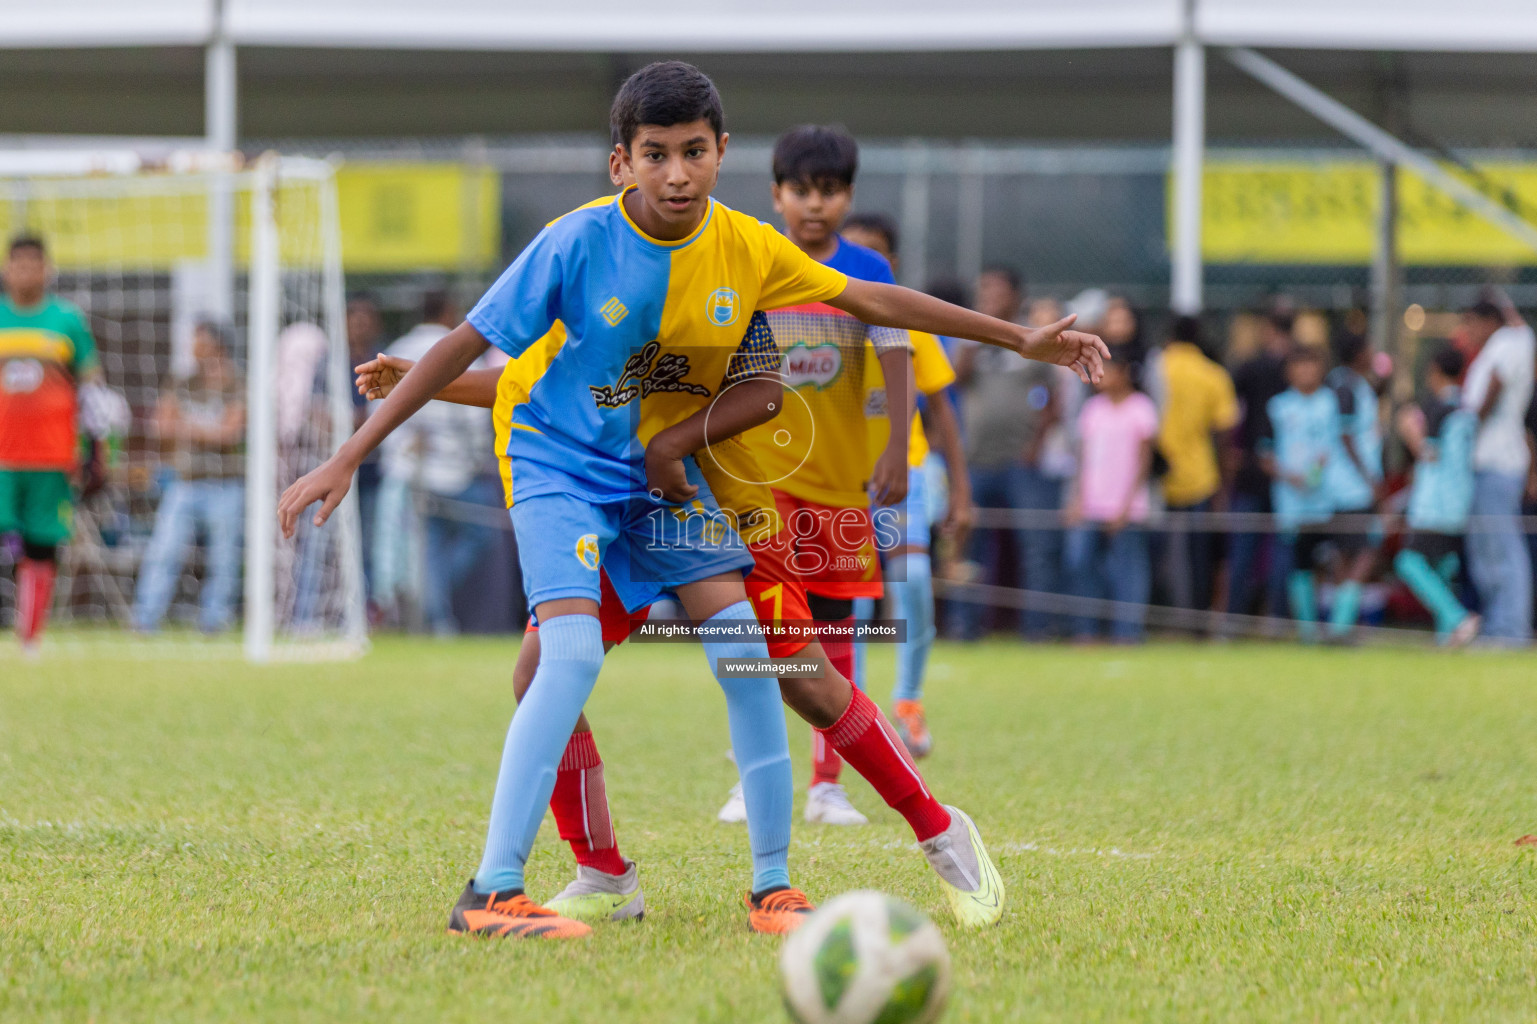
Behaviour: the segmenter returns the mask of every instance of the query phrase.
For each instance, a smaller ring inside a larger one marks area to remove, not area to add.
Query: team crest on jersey
[[[726,327],[735,323],[739,317],[740,298],[734,289],[727,287],[721,287],[710,293],[706,301],[707,315],[711,323],[717,326]]]
[[[599,547],[597,535],[589,533],[578,538],[575,547],[575,556],[587,569],[595,571],[599,568]]]
[[[42,363],[35,358],[11,359],[5,363],[3,372],[0,376],[0,387],[8,394],[26,394],[37,390],[42,384],[45,378],[45,372]]]
[[[785,350],[782,366],[783,376],[787,385],[794,388],[810,385],[820,390],[829,386],[838,376],[841,370],[842,352],[838,344],[823,344],[811,346],[796,344]]]
[[[679,352],[659,356],[660,344],[653,339],[628,359],[619,380],[613,386],[589,386],[595,403],[600,408],[619,408],[638,398],[644,398],[655,393],[684,393],[706,396],[712,394],[708,388],[685,380],[691,368],[688,356]]]

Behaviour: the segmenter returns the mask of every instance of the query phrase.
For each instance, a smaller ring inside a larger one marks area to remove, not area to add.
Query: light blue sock
[[[771,677],[726,677],[718,671],[719,658],[769,658],[766,644],[760,635],[750,639],[713,640],[708,633],[709,627],[730,622],[757,622],[752,606],[744,600],[723,610],[703,624],[706,633],[703,645],[711,668],[725,693],[732,746],[742,785],[753,864],[752,892],[789,885],[788,850],[790,841],[793,782],[786,728],[778,681]]]
[[[540,624],[540,662],[531,686],[516,709],[507,736],[492,805],[485,850],[473,883],[478,893],[504,892],[524,887],[524,867],[552,794],[560,759],[599,674],[604,654],[599,619],[586,614],[567,614]]]
[[[866,661],[867,655],[865,643],[861,641],[854,644],[854,677],[851,681],[854,686],[862,691],[866,689]],[[862,597],[853,600],[853,615],[856,625],[871,621],[876,617],[876,602],[874,598]]]
[[[1451,590],[1444,575],[1431,567],[1427,559],[1419,551],[1403,550],[1395,557],[1394,567],[1397,574],[1427,609],[1432,613],[1438,637],[1445,637],[1461,623],[1467,612]]]
[[[931,558],[927,552],[915,552],[897,556],[892,561],[893,571],[889,574],[902,582],[891,584],[895,616],[906,623],[907,639],[898,646],[896,680],[893,695],[893,701],[907,700],[916,701],[922,700],[926,665],[936,634]]]
[[[1294,570],[1288,575],[1286,583],[1290,607],[1293,617],[1298,623],[1298,633],[1303,640],[1310,642],[1316,638],[1317,609],[1313,578],[1311,573],[1303,570]]]
[[[1346,581],[1337,588],[1329,621],[1329,634],[1333,637],[1341,637],[1350,631],[1357,623],[1362,596],[1362,584],[1355,581]]]

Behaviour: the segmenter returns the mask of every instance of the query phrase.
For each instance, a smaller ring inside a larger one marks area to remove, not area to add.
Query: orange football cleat
[[[932,738],[927,727],[923,705],[920,701],[908,700],[898,700],[894,707],[898,736],[913,758],[921,758],[930,753],[933,743]]]
[[[770,934],[787,934],[796,930],[815,909],[801,890],[794,888],[786,888],[768,892],[760,898],[748,893],[743,899],[749,910],[749,927],[756,932]]]
[[[467,884],[451,913],[448,929],[449,933],[486,935],[502,937],[560,939],[579,938],[591,935],[591,928],[586,924],[559,916],[553,911],[534,902],[521,893],[494,893],[483,895],[475,892],[472,882]]]

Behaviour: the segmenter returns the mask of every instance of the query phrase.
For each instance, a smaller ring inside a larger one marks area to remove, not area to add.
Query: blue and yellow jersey
[[[1365,378],[1346,367],[1340,366],[1331,371],[1326,380],[1327,386],[1334,391],[1340,415],[1341,438],[1348,436],[1367,474],[1365,478],[1347,452],[1342,439],[1338,441],[1327,471],[1327,484],[1338,509],[1356,511],[1370,508],[1376,487],[1382,476],[1382,441],[1378,419],[1378,401],[1376,392]]]
[[[925,332],[909,331],[917,392],[923,396],[932,396],[942,392],[956,381],[956,374],[937,337]],[[865,406],[870,472],[887,444],[890,436],[888,405],[882,372],[873,345],[866,348],[866,370],[867,386]],[[909,465],[915,468],[922,465],[930,450],[921,421],[915,410],[909,441]]]
[[[868,326],[851,315],[819,301],[770,307],[769,321],[783,354],[782,372],[786,388],[794,390],[779,418],[743,434],[746,444],[756,452],[775,487],[799,499],[831,507],[868,507],[869,460],[865,416],[867,347],[873,346],[877,354],[910,345],[906,330]],[[825,266],[850,277],[884,283],[895,283],[888,261],[876,252],[840,238],[838,247]]]
[[[713,201],[702,224],[685,240],[663,243],[644,234],[627,215],[620,195],[599,199],[549,224],[502,275],[466,318],[470,324],[521,366],[503,381],[508,393],[503,452],[510,461],[508,480],[513,501],[551,493],[571,494],[591,502],[608,502],[644,495],[644,447],[656,432],[706,407],[725,384],[754,310],[816,302],[835,297],[846,287],[846,276],[809,258],[772,227]]]
[[[737,437],[716,443],[695,456],[702,474],[719,506],[730,514],[745,542],[752,545],[777,535],[782,526],[771,491],[753,453]],[[548,333],[516,359],[505,364],[500,377],[492,413],[499,467],[507,507],[513,504],[511,443],[513,409],[527,401],[533,385],[540,379],[566,340],[566,326],[557,320]],[[728,384],[779,366],[779,352],[763,312],[755,312],[725,378]]]
[[[1412,529],[1451,534],[1464,532],[1472,506],[1474,487],[1473,449],[1479,421],[1473,413],[1461,408],[1459,389],[1451,387],[1423,405],[1426,421],[1426,442],[1416,462],[1407,510],[1408,523]]]
[[[1325,480],[1328,463],[1339,443],[1340,417],[1335,393],[1326,387],[1321,387],[1308,396],[1291,388],[1271,399],[1266,406],[1271,433],[1262,442],[1262,447],[1273,456],[1281,472],[1302,478],[1306,485],[1300,488],[1277,477],[1272,484],[1273,507],[1278,523],[1286,529],[1323,523],[1332,517],[1336,507]]]

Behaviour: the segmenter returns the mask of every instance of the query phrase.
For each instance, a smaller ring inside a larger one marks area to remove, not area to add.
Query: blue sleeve
[[[550,227],[546,227],[503,273],[468,314],[467,321],[489,341],[512,358],[516,358],[547,333],[560,314],[566,254]]]

